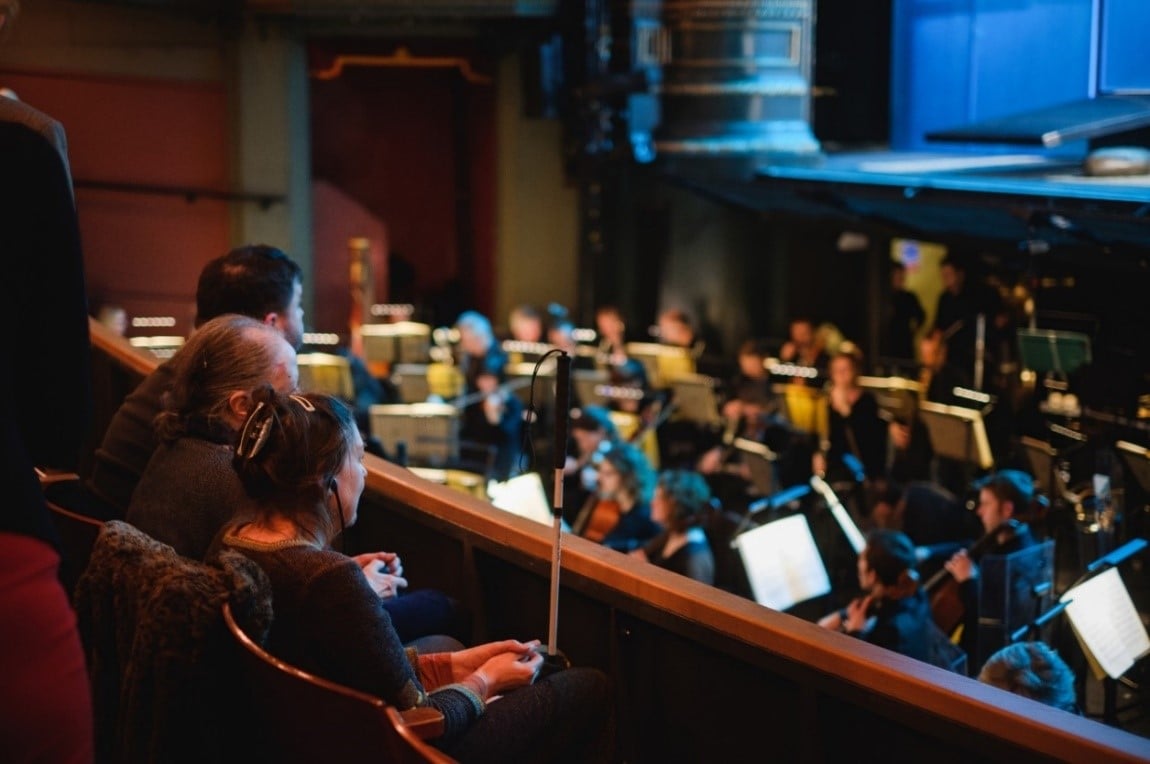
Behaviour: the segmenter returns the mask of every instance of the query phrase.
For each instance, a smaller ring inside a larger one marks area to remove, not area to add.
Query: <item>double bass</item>
[[[924,583],[923,588],[929,597],[932,615],[935,622],[944,633],[950,636],[965,619],[965,607],[959,592],[960,585],[945,566]],[[966,549],[967,554],[974,560],[980,558],[996,542],[1005,543],[1014,537],[1022,527],[1022,522],[1014,517],[1006,520],[987,533]]]

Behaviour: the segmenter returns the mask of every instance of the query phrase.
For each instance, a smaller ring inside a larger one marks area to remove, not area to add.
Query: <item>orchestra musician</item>
[[[1024,523],[1008,524],[1009,520],[1016,519],[1027,513],[1034,495],[1033,480],[1029,475],[1017,470],[1005,469],[992,475],[980,483],[977,513],[989,542],[982,547],[984,555],[1004,556],[1033,546],[1037,543],[1028,526]],[[958,593],[963,611],[961,645],[970,656],[976,656],[979,603],[983,587],[989,585],[1016,587],[1016,581],[981,582],[979,564],[964,550],[959,550],[943,565],[958,585]]]
[[[520,450],[523,405],[515,395],[501,388],[508,358],[496,341],[489,320],[478,312],[467,311],[457,319],[456,328],[459,332],[460,366],[466,382],[466,394],[477,398],[463,409],[460,433],[461,440],[495,447],[495,458],[490,477],[501,481],[509,478],[515,472]]]
[[[865,479],[874,479],[885,474],[887,450],[887,428],[879,415],[879,407],[874,396],[860,387],[858,383],[862,360],[861,353],[854,344],[844,343],[829,363],[830,383],[827,396],[828,416],[828,437],[823,449],[815,455],[813,467],[816,474],[827,474],[831,480],[854,479],[861,483]]]
[[[952,391],[957,387],[970,388],[969,378],[959,369],[948,362],[947,342],[942,332],[935,330],[923,337],[919,344],[921,363],[919,377],[919,400],[957,406],[961,402]],[[892,421],[887,429],[894,452],[890,470],[891,477],[903,483],[931,479],[934,454],[925,425],[916,417],[908,422]],[[962,491],[962,465],[942,465],[940,480],[947,488],[957,493]]]
[[[925,319],[925,313],[917,296],[906,288],[906,266],[900,262],[892,262],[890,267],[891,291],[890,298],[884,309],[884,332],[880,355],[887,358],[910,362],[914,360],[914,338]]]
[[[858,559],[858,578],[863,594],[850,602],[847,606],[824,617],[819,622],[820,626],[863,639],[868,642],[923,661],[930,660],[930,647],[934,631],[928,602],[919,585],[915,565],[915,548],[909,538],[899,531],[876,529],[869,534],[866,545]]]
[[[784,363],[817,369],[822,377],[825,372],[829,359],[823,346],[819,343],[813,320],[804,316],[797,316],[792,319],[789,325],[789,338],[779,350],[779,360]],[[797,384],[805,384],[805,378],[795,377],[792,381]]]
[[[654,472],[642,451],[632,445],[620,443],[604,452],[598,468],[598,485],[593,504],[586,506],[575,523],[574,530],[584,537],[619,551],[628,552],[640,547],[659,533],[661,528],[651,517],[650,502],[655,481]]]
[[[564,468],[564,487],[565,505],[573,509],[565,519],[568,523],[572,523],[578,511],[594,493],[598,483],[598,463],[604,452],[619,442],[619,433],[607,410],[599,406],[584,406],[571,421],[571,437],[575,447],[575,456],[568,456]]]
[[[544,341],[544,324],[541,314],[533,305],[521,304],[512,309],[509,315],[509,328],[510,339],[521,342],[540,343]]]
[[[602,305],[596,311],[596,329],[600,339],[595,361],[596,367],[609,373],[609,384],[616,387],[636,387],[644,393],[643,398],[631,399],[620,399],[612,403],[612,408],[616,408],[634,413],[638,412],[649,390],[646,370],[641,362],[628,356],[626,350],[626,328],[621,313],[617,307],[610,305]]]
[[[653,520],[666,528],[662,532],[644,546],[631,552],[631,555],[706,584],[713,585],[715,574],[715,559],[703,527],[712,508],[710,490],[699,473],[682,470],[667,470],[659,476],[651,504]]]

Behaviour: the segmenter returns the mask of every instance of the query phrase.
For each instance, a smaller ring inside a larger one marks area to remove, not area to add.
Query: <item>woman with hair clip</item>
[[[826,616],[819,621],[820,626],[861,638],[871,643],[923,661],[931,660],[931,642],[933,634],[929,603],[919,584],[915,564],[915,549],[909,538],[900,531],[872,530],[858,559],[858,576],[863,595],[854,599],[845,607]]]
[[[218,544],[244,553],[266,572],[272,584],[275,614],[268,649],[280,658],[330,680],[373,694],[402,710],[418,706],[434,707],[444,715],[445,733],[433,743],[460,761],[594,761],[606,758],[610,736],[606,678],[590,668],[564,670],[537,681],[542,661],[535,642],[504,640],[454,652],[420,655],[403,647],[383,607],[354,560],[327,547],[339,530],[354,523],[365,480],[363,441],[347,407],[335,398],[319,394],[283,395],[263,386],[252,393],[253,408],[238,436],[233,464],[250,499],[221,534]]]
[[[702,527],[711,508],[709,488],[700,474],[684,470],[670,470],[662,473],[658,480],[652,501],[652,519],[667,528],[642,548],[635,550],[631,554],[664,568],[707,584],[714,584],[715,561],[708,539]]]

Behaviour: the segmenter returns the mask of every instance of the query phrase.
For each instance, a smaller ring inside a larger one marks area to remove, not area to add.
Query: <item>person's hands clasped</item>
[[[531,650],[525,653],[503,652],[487,660],[472,676],[482,676],[487,686],[487,699],[511,689],[532,684],[537,677],[543,663],[544,657],[541,653]]]
[[[399,595],[399,590],[408,586],[408,582],[402,575],[403,570],[402,563],[398,555],[388,552],[377,552],[358,555],[353,558],[361,568],[369,584],[381,599],[389,599]]]
[[[489,660],[503,653],[511,653],[521,658],[532,652],[540,644],[539,640],[532,640],[528,642],[522,642],[515,640],[504,640],[483,644],[457,651],[451,653],[452,674],[456,682],[461,680],[480,668]]]

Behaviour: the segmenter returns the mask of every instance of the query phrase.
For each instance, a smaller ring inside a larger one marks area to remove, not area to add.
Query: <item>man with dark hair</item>
[[[208,320],[227,313],[236,313],[253,317],[278,329],[296,350],[302,345],[303,323],[303,310],[300,303],[302,292],[302,272],[299,266],[279,249],[265,245],[246,245],[232,250],[227,254],[208,263],[200,274],[197,290],[197,326]]]
[[[266,245],[249,245],[239,247],[208,263],[202,271],[197,290],[197,326],[220,315],[234,313],[251,317],[276,328],[293,348],[299,348],[303,337],[302,274],[300,267],[280,250]],[[168,363],[159,367],[126,398],[109,425],[101,445],[95,452],[92,472],[86,484],[92,511],[110,518],[122,518],[141,475],[157,445],[152,423],[162,409],[162,396],[172,382],[173,373]]]

